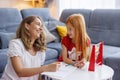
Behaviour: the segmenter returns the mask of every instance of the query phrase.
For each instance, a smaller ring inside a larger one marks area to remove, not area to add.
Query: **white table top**
[[[114,73],[113,69],[108,66],[104,65],[98,66],[99,65],[95,65],[95,71],[94,72],[92,71],[88,71],[88,67],[89,63],[87,63],[85,67],[82,69],[71,67],[70,68],[71,72],[70,72],[66,70],[66,73],[64,70],[63,72],[61,71],[62,72],[59,71],[55,73],[56,72],[48,73],[46,74],[51,77],[53,77],[54,74],[54,78],[57,76],[55,75],[61,75],[59,76],[60,78],[63,74],[64,78],[63,76],[62,79],[54,79],[52,80],[108,80],[112,78]],[[67,74],[68,73],[70,74]],[[52,76],[51,75],[52,73]]]
[[[101,65],[103,66],[96,66],[95,71],[94,72],[90,71],[88,71],[88,69],[81,70],[77,68],[76,70],[67,76],[63,79],[61,80],[74,80],[72,79],[77,80],[107,80],[112,78],[114,73],[113,69],[105,65]]]

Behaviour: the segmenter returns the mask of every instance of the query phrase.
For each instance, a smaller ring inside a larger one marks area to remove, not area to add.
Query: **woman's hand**
[[[58,70],[60,66],[60,63],[54,63],[46,65],[45,70],[45,72],[54,72]]]

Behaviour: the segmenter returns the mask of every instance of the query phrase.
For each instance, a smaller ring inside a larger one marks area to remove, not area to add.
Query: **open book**
[[[52,79],[49,80],[53,79],[52,80],[56,79],[54,80],[60,80],[64,78],[68,75],[70,74],[77,69],[77,68],[71,65],[67,64],[63,62],[61,62],[61,67],[59,68],[60,69],[55,72],[44,72],[41,74],[45,76],[44,77],[46,76]],[[44,78],[44,80],[45,80],[45,79]]]

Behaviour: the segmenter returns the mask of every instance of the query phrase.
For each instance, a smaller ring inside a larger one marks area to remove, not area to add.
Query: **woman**
[[[4,80],[36,80],[40,79],[40,73],[41,73],[45,71],[56,71],[57,67],[57,64],[51,64],[43,66],[45,59],[45,49],[46,51],[45,37],[43,31],[43,22],[41,18],[34,16],[30,16],[26,18],[25,17],[21,23],[18,29],[17,30],[16,35],[16,39],[11,40],[9,45],[8,56],[8,62],[6,66],[5,70],[1,79]]]

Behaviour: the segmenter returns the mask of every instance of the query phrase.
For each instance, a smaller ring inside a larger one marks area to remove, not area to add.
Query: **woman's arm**
[[[42,80],[42,75],[40,73],[38,80]]]
[[[47,71],[56,71],[57,67],[57,64],[51,64],[39,67],[33,68],[24,68],[21,60],[19,56],[14,56],[16,57],[11,57],[11,61],[14,69],[18,76],[20,77],[24,77],[33,76],[33,75],[41,73]]]

